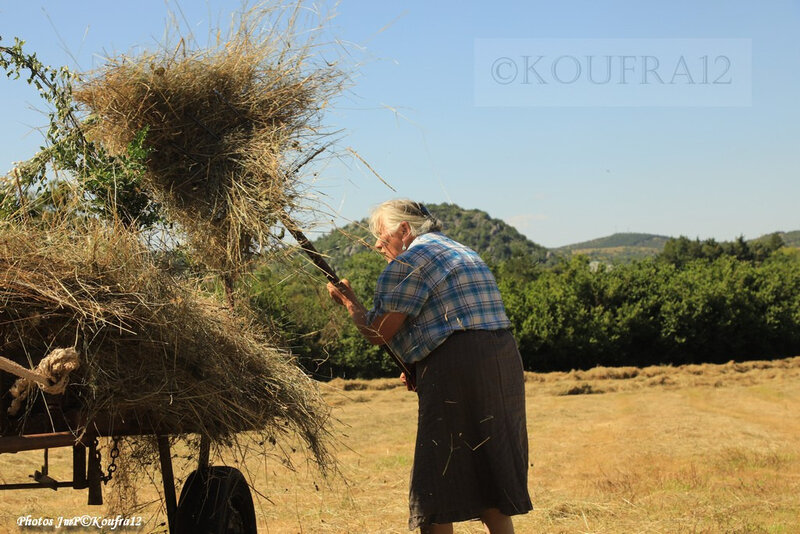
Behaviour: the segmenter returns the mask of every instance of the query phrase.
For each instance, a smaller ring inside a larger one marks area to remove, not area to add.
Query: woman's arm
[[[332,299],[339,304],[345,306],[358,329],[371,344],[380,345],[387,343],[401,327],[408,315],[397,312],[391,312],[378,316],[368,325],[367,320],[367,310],[359,301],[346,279],[341,279],[342,288],[328,282],[327,288]]]

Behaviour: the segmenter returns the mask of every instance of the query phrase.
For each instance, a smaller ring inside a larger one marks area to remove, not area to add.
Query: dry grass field
[[[800,532],[800,356],[784,360],[674,367],[624,368],[597,368],[586,372],[527,374],[527,407],[531,452],[530,489],[536,510],[515,520],[518,533],[791,533]],[[324,478],[306,463],[298,445],[278,442],[294,461],[294,469],[287,468],[277,455],[251,454],[245,468],[260,496],[256,505],[262,533],[406,533],[407,487],[414,441],[416,398],[392,380],[336,381],[322,386],[335,417],[334,432],[340,473]],[[63,490],[6,491],[0,500],[0,531],[15,531],[19,516],[48,517],[113,514],[112,506],[86,507],[86,492]],[[141,532],[165,532],[156,486],[149,480],[142,480],[135,498],[146,524]],[[41,452],[0,455],[0,479],[5,482],[21,482],[41,464]],[[58,479],[69,479],[68,449],[51,452],[51,474]],[[483,532],[477,522],[457,525],[458,533]],[[105,490],[108,503],[133,495],[116,496],[113,480]],[[160,481],[156,467],[148,469],[156,483]],[[192,464],[178,457],[177,466]]]

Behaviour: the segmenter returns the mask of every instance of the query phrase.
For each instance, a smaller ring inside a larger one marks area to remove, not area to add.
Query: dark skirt
[[[489,508],[497,508],[506,515],[526,513],[532,506],[527,488],[528,452],[525,405],[524,378],[521,360],[514,338],[507,330],[486,331],[472,330],[455,333],[416,366],[416,375],[419,398],[419,411],[416,447],[411,477],[409,530],[433,523],[449,523],[479,518],[481,512]]]

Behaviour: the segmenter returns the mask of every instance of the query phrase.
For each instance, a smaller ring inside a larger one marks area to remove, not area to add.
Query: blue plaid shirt
[[[443,342],[455,330],[497,330],[510,326],[496,281],[484,261],[471,249],[437,232],[424,234],[415,238],[408,250],[400,254],[387,266],[378,279],[372,308],[366,316],[370,325],[376,317],[391,312],[406,313],[407,318],[388,344],[395,353],[409,363],[420,361]]]

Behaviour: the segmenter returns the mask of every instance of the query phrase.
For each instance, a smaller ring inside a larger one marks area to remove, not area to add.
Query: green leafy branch
[[[53,68],[42,63],[34,53],[28,55],[23,49],[24,41],[15,37],[13,46],[0,46],[0,65],[10,79],[23,79],[38,90],[39,94],[51,107],[45,145],[34,157],[18,165],[0,187],[0,217],[24,216],[37,217],[46,212],[79,206],[78,212],[122,221],[125,225],[148,228],[163,220],[160,207],[141,187],[148,153],[144,145],[147,129],[142,130],[128,146],[127,155],[111,156],[99,145],[88,140],[83,133],[83,126],[92,119],[81,120],[80,112],[73,98],[72,85],[78,77],[66,67]],[[60,173],[65,171],[69,177],[64,178]]]

